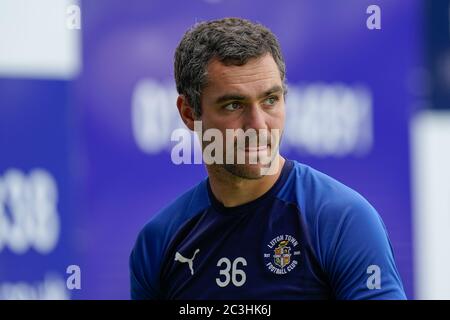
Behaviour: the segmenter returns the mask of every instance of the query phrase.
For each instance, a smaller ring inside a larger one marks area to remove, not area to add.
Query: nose
[[[244,120],[244,130],[253,129],[257,130],[257,131],[261,129],[267,129],[267,127],[265,115],[263,110],[256,104],[253,105],[249,106],[248,106],[244,115],[245,119]]]

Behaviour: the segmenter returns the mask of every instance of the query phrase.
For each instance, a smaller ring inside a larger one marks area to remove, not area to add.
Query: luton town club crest
[[[267,246],[268,252],[264,253],[264,257],[266,266],[270,272],[277,274],[285,274],[293,270],[297,266],[298,262],[297,258],[300,254],[299,245],[297,240],[293,237],[289,235],[279,235],[271,240]]]

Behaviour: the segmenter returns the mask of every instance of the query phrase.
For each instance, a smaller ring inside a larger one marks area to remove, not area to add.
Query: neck
[[[271,175],[265,175],[258,179],[244,179],[231,174],[222,167],[217,165],[209,165],[207,168],[211,189],[215,197],[226,207],[233,207],[241,205],[257,199],[269,190],[273,186],[280,176],[285,160],[284,158],[279,155],[279,164],[276,173]]]

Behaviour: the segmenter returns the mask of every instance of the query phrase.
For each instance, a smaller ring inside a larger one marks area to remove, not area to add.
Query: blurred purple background
[[[69,297],[76,299],[129,299],[128,256],[140,229],[160,209],[207,175],[202,165],[174,165],[170,157],[172,129],[180,126],[175,103],[176,95],[172,67],[175,47],[185,31],[196,22],[228,16],[244,17],[268,26],[279,38],[286,61],[289,90],[287,101],[287,130],[283,148],[284,155],[319,169],[355,189],[368,199],[380,213],[387,227],[408,298],[414,298],[412,226],[410,180],[409,122],[420,92],[415,76],[424,64],[424,23],[423,2],[418,0],[376,1],[381,10],[382,30],[369,30],[366,25],[368,7],[373,1],[357,0],[335,1],[245,1],[233,0],[213,1],[133,0],[126,3],[122,1],[81,1],[82,26],[78,31],[81,35],[81,68],[74,77],[59,80],[0,77],[0,180],[11,167],[21,170],[26,177],[33,168],[44,168],[53,176],[58,187],[58,211],[61,224],[58,243],[52,252],[42,255],[32,248],[22,254],[14,254],[8,246],[0,247],[0,283],[24,281],[37,284],[49,270],[66,279],[65,268],[71,264],[79,265],[82,273],[82,289],[69,291]],[[4,216],[13,221],[15,208],[4,198]]]

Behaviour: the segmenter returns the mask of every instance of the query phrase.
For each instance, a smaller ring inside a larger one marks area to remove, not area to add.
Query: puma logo
[[[192,275],[194,274],[193,265],[193,261],[196,255],[200,250],[198,249],[196,249],[194,254],[192,258],[190,259],[184,257],[178,252],[176,252],[174,261],[178,261],[181,263],[188,263],[189,268],[191,272],[191,276]]]

